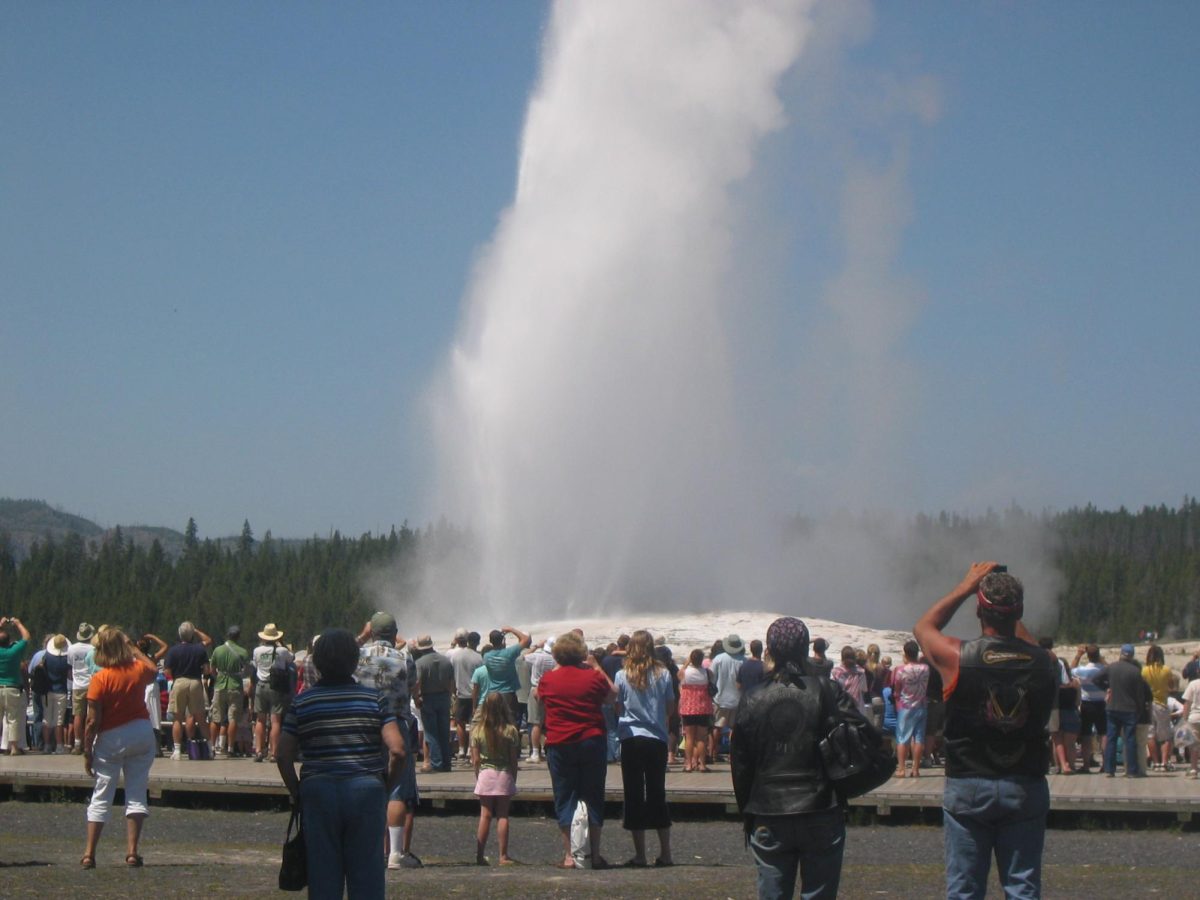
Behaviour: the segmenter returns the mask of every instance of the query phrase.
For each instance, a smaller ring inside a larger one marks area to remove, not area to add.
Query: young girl
[[[497,819],[497,831],[500,855],[499,865],[505,866],[514,863],[508,854],[508,815],[511,798],[516,792],[516,781],[520,751],[520,738],[504,696],[497,693],[490,693],[485,700],[470,735],[471,760],[477,777],[475,792],[480,801],[480,817],[477,833],[477,865],[488,865],[484,854],[493,818]]]

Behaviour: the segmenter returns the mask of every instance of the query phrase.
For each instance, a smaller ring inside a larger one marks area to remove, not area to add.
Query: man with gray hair
[[[467,750],[468,744],[467,729],[473,718],[474,709],[471,677],[477,668],[482,665],[482,656],[468,645],[470,633],[466,628],[459,628],[454,635],[454,647],[445,654],[454,668],[455,680],[455,698],[452,718],[454,722],[458,743],[458,760],[465,762],[468,758]]]
[[[203,672],[208,660],[208,649],[213,643],[211,638],[189,621],[183,621],[178,628],[179,642],[169,649],[164,660],[164,675],[173,682],[170,695],[169,710],[173,716],[172,733],[174,748],[171,759],[176,761],[183,760],[185,753],[185,721],[187,725],[188,740],[204,741],[207,725],[207,700],[202,681]]]
[[[982,898],[986,895],[992,854],[996,857],[1000,882],[1007,897],[1035,898],[1041,896],[1041,868],[1049,795],[1046,776],[1049,760],[1045,728],[1057,696],[1057,666],[1052,655],[1038,646],[1023,625],[1023,584],[993,562],[974,563],[960,583],[924,613],[912,630],[930,663],[939,671],[946,686],[944,836],[948,898]],[[982,636],[966,641],[943,634],[952,617],[967,598],[974,598]]]

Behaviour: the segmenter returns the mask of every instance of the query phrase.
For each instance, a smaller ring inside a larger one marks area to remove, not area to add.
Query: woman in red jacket
[[[608,864],[599,854],[600,840],[603,823],[607,743],[603,706],[617,696],[614,685],[595,660],[588,655],[582,638],[573,631],[556,638],[552,652],[558,667],[542,675],[536,693],[544,708],[547,760],[552,781],[556,815],[563,837],[565,853],[559,868],[575,868],[570,845],[570,826],[578,801],[585,801],[588,813],[592,868],[607,868]]]

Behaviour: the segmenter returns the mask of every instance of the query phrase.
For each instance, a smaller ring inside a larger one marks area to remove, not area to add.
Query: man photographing
[[[1007,897],[1035,898],[1041,895],[1041,864],[1049,796],[1045,775],[1049,761],[1045,729],[1057,694],[1052,655],[1038,647],[1023,625],[1023,584],[993,562],[974,563],[959,585],[929,608],[914,626],[914,634],[929,660],[942,675],[945,694],[945,748],[944,833],[948,898],[984,898],[993,852],[996,858],[999,877]],[[982,636],[968,642],[942,633],[964,601],[974,598]]]

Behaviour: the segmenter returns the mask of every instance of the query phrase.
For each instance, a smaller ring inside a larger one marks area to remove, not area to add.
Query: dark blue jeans
[[[1000,882],[1007,898],[1037,898],[1041,896],[1041,867],[1046,819],[1049,808],[1049,792],[1045,778],[1018,777],[1004,778],[946,778],[944,792],[944,839],[948,900],[986,897],[991,859],[995,855]]]
[[[557,821],[561,827],[569,828],[579,800],[587,804],[590,826],[602,827],[604,819],[604,795],[607,770],[606,757],[607,741],[605,736],[597,736],[579,742],[547,746],[547,762],[551,778]]]
[[[308,860],[309,897],[313,900],[341,900],[344,889],[352,900],[374,900],[385,896],[385,871],[383,851],[383,836],[386,823],[386,787],[380,775],[363,775],[354,776],[313,775],[301,779],[302,823]]]
[[[1117,736],[1121,733],[1126,775],[1136,775],[1140,774],[1139,751],[1136,739],[1136,712],[1121,712],[1108,709],[1106,713],[1106,744],[1104,752],[1103,769],[1107,774],[1115,774],[1116,766]]]
[[[837,897],[845,843],[845,827],[843,813],[839,806],[826,811],[788,816],[755,816],[749,844],[757,866],[757,887],[760,900],[773,900],[793,897],[798,872],[801,880],[801,897],[805,900],[832,900]]]
[[[422,701],[421,716],[425,731],[425,737],[429,746],[430,758],[429,763],[434,770],[451,771],[450,734],[450,718],[451,698],[449,693],[438,693],[424,696]]]

